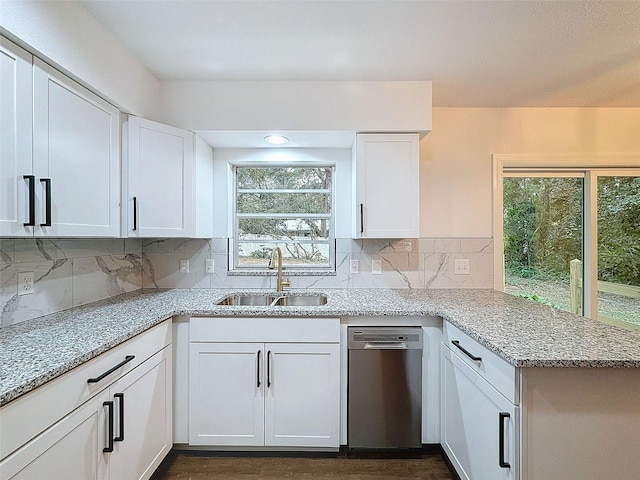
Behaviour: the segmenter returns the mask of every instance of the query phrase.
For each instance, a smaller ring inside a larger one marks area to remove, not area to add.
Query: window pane
[[[333,167],[285,166],[236,167],[236,233],[235,238],[237,266],[264,268],[274,247],[280,246],[283,253],[283,263],[291,268],[297,266],[331,267],[334,244],[333,239],[332,184]]]
[[[271,254],[273,248],[277,246],[281,248],[283,255],[283,265],[287,266],[296,265],[313,266],[317,267],[322,266],[329,266],[329,243],[323,243],[305,244],[292,242],[280,243],[268,243],[257,241],[240,241],[238,245],[239,251],[239,266],[267,267]]]
[[[327,193],[240,193],[238,196],[238,213],[309,213],[313,214],[320,213],[330,213],[331,209],[331,196]]]
[[[328,241],[329,237],[329,219],[280,219],[244,218],[240,218],[238,225],[239,240],[253,239],[278,240],[302,240],[307,239],[317,241]]]
[[[615,320],[629,322],[640,325],[640,177],[598,177],[598,318],[605,321]]]
[[[264,167],[237,167],[236,172],[238,189],[328,189],[331,185],[331,177],[332,169],[329,167],[318,167],[314,168],[306,167],[288,167],[284,168]]]
[[[582,314],[582,256],[583,180],[579,178],[548,178],[530,177],[526,178],[505,178],[503,183],[504,201],[503,223],[505,267],[505,292],[532,299],[565,310]],[[574,273],[572,280],[571,269]]]

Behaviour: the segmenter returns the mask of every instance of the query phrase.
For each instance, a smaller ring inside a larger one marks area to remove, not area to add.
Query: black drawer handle
[[[114,441],[119,442],[124,441],[124,430],[125,426],[124,425],[125,421],[124,404],[124,393],[117,393],[113,395],[115,399],[116,397],[119,401],[119,436],[114,437]]]
[[[123,366],[133,360],[136,357],[132,355],[127,355],[124,360],[112,368],[97,377],[87,379],[87,383],[95,383],[99,382],[103,379]]]
[[[505,462],[504,458],[505,440],[505,435],[504,420],[510,418],[510,414],[506,412],[500,412],[499,415],[499,466],[502,468],[510,468],[510,463]]]
[[[25,226],[35,226],[35,175],[24,175],[23,178],[28,181],[28,222],[23,224]]]
[[[360,203],[360,233],[363,233],[364,231],[364,218],[363,220],[364,215],[363,210],[363,203]]]
[[[270,387],[271,385],[271,353],[270,349],[267,353],[267,387]]]
[[[114,451],[114,437],[113,439],[114,430],[113,432],[114,426],[114,401],[106,401],[102,403],[104,408],[105,405],[108,409],[108,446],[103,449],[103,453],[110,453]]]
[[[463,347],[460,344],[458,340],[454,340],[450,342],[457,347],[459,349],[467,356],[471,359],[478,362],[482,361],[482,357],[476,356],[474,355]]]

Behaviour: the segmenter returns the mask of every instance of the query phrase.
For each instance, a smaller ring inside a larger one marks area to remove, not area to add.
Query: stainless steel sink
[[[218,305],[237,306],[319,306],[327,304],[327,296],[322,294],[283,295],[279,294],[242,294],[238,295],[233,295],[226,297],[217,303]]]
[[[271,295],[259,294],[252,294],[248,295],[232,295],[225,298],[218,302],[218,305],[249,306],[268,306],[274,299]]]
[[[327,304],[327,296],[320,294],[314,294],[312,295],[288,295],[277,297],[275,297],[274,301],[270,305],[279,306],[319,306]]]

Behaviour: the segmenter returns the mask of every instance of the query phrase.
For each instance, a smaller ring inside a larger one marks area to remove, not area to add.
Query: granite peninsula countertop
[[[215,289],[172,289],[168,290],[140,290],[0,329],[0,406],[5,404],[163,321],[175,315],[202,316],[279,316],[296,317],[403,316],[439,316],[456,326],[516,367],[587,367],[640,368],[640,333],[610,326],[493,290],[458,290],[328,289],[321,291],[329,297],[326,305],[309,307],[218,306],[217,302],[230,294],[268,292],[261,290]],[[286,294],[311,293],[306,290],[291,290]]]

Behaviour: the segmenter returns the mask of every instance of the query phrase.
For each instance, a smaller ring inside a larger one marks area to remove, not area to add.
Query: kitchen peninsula
[[[504,478],[600,478],[615,467],[619,478],[632,478],[640,469],[634,454],[640,422],[640,335],[492,290],[445,290],[330,289],[322,291],[329,297],[326,305],[307,307],[218,306],[220,300],[240,290],[175,290],[143,290],[43,317],[30,322],[0,329],[0,405],[4,409],[36,389],[97,356],[175,316],[198,317],[284,317],[301,318],[338,317],[344,323],[375,318],[378,324],[401,325],[404,319],[435,317],[442,319],[442,342],[456,337],[469,350],[481,351],[487,367],[480,365],[476,372],[512,401],[516,412],[508,434],[513,437],[513,448],[506,453],[511,463]],[[495,363],[502,372],[513,375],[506,382],[490,371]],[[292,290],[291,295],[310,292]],[[442,434],[447,437],[444,419]]]

